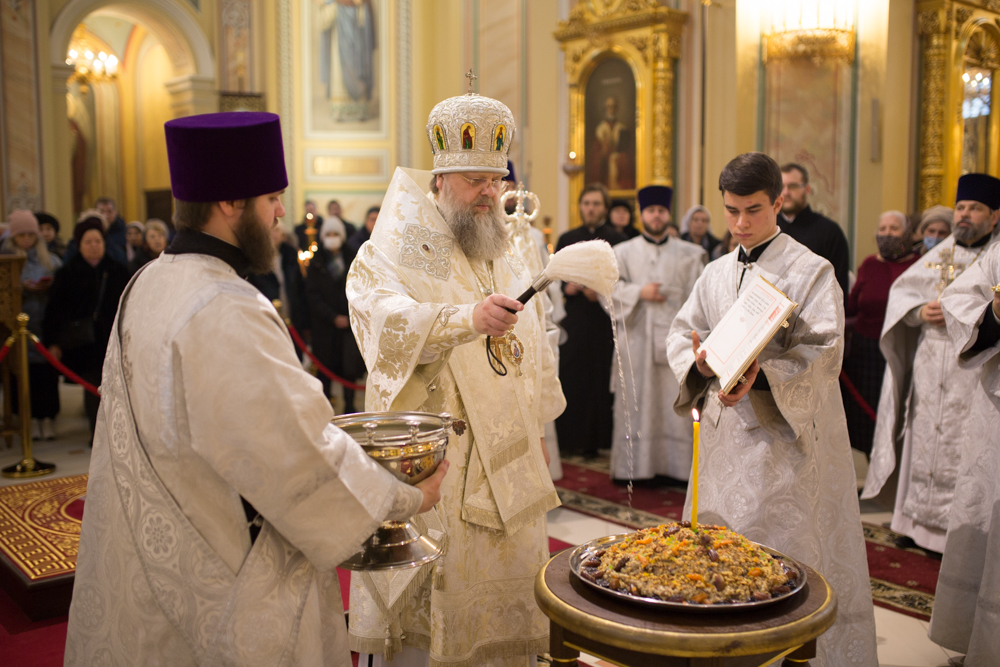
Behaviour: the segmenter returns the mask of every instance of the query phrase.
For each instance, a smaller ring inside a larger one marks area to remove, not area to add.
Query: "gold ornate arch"
[[[585,111],[587,83],[596,68],[606,59],[616,57],[626,62],[634,75],[636,88],[635,181],[637,187],[653,184],[673,185],[675,65],[680,56],[682,28],[687,19],[686,13],[664,7],[656,0],[578,0],[567,19],[554,34],[564,53],[569,89],[569,153],[564,169],[570,177],[569,194],[570,228],[580,225],[577,199],[585,184],[584,166],[586,158]],[[634,196],[634,189],[612,192],[617,196]]]
[[[981,67],[995,74],[1000,67],[1000,0],[920,0],[916,6],[921,48],[921,69],[919,147],[918,204],[921,210],[936,204],[953,205],[958,178],[961,174],[964,131],[962,108],[964,97],[963,74],[969,66]],[[1000,177],[1000,99],[995,86],[991,86],[988,160],[985,171]]]

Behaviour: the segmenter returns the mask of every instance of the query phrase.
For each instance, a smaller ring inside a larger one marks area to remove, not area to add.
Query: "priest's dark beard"
[[[498,260],[506,251],[509,243],[506,223],[496,200],[486,196],[480,196],[467,206],[455,201],[446,190],[442,190],[437,202],[445,219],[448,223],[466,257],[474,261]],[[475,212],[473,208],[478,205],[487,205],[490,209],[482,213]]]
[[[273,270],[276,250],[271,238],[269,228],[257,214],[252,199],[247,204],[234,230],[234,234],[242,251],[249,263],[251,273],[258,274],[267,274]]]

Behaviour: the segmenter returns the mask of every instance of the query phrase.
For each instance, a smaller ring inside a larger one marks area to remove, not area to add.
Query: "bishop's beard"
[[[465,256],[471,261],[484,261],[500,259],[507,250],[509,242],[506,222],[495,199],[485,196],[478,197],[467,206],[455,200],[443,189],[438,199],[438,205]],[[475,212],[474,207],[479,205],[487,205],[490,209],[481,213]]]
[[[249,263],[250,272],[256,274],[266,274],[272,271],[276,250],[271,238],[270,229],[257,214],[252,199],[248,201],[234,230],[234,234],[242,251]]]

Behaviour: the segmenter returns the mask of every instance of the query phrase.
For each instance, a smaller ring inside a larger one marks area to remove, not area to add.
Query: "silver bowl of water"
[[[446,413],[440,414],[398,411],[349,414],[334,418],[331,422],[356,440],[370,457],[400,480],[413,486],[432,475],[444,458],[450,434],[462,435],[466,426],[461,420],[454,420]],[[351,570],[381,570],[417,567],[433,561],[442,556],[442,546],[435,540],[421,533],[410,521],[385,521],[362,546],[361,550],[339,566]]]

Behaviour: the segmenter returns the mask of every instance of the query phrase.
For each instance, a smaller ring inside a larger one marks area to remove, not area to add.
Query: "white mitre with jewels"
[[[426,129],[433,156],[433,175],[454,172],[486,172],[508,175],[507,163],[509,150],[515,134],[515,125],[512,113],[507,106],[497,100],[479,95],[471,91],[467,94],[449,98],[437,104],[430,113]]]

